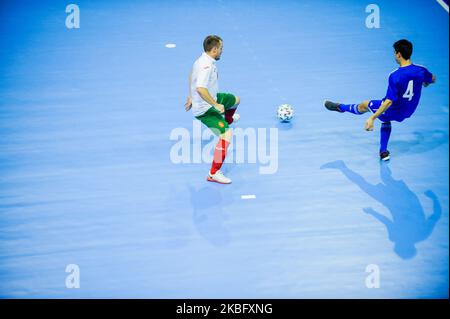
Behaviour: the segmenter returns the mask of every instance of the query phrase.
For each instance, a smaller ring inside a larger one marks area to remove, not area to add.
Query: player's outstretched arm
[[[185,104],[185,110],[188,111],[191,109],[192,105],[191,88],[191,83],[192,75],[192,71],[189,75],[189,90],[188,97]]]
[[[392,101],[388,99],[385,99],[379,108],[366,122],[365,129],[368,131],[372,131],[373,129],[373,125],[375,120],[382,114],[392,105]]]

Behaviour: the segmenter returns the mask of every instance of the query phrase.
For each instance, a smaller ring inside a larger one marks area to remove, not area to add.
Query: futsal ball
[[[288,104],[282,104],[284,105],[280,105],[277,110],[277,115],[278,119],[282,122],[290,122],[294,114],[294,110],[292,106]]]

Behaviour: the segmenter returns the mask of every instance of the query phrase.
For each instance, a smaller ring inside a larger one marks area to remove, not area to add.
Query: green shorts
[[[228,130],[229,126],[225,120],[223,115],[218,112],[217,108],[211,107],[202,115],[195,117],[199,120],[209,128],[211,129],[214,134],[219,135],[224,133]],[[217,93],[217,103],[224,105],[225,110],[232,108],[236,103],[236,98],[233,94],[225,93]]]

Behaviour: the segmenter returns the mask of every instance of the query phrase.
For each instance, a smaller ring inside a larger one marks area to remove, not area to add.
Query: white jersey
[[[200,96],[196,90],[199,87],[206,88],[209,92],[211,96],[214,100],[217,100],[218,86],[218,74],[216,64],[216,60],[204,52],[195,62],[193,66],[191,80],[191,86],[190,90],[192,99],[192,111],[194,116],[200,116],[213,106],[208,103]]]

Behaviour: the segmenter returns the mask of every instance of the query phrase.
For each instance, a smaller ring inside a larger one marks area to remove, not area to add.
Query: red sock
[[[229,144],[231,144],[229,142],[221,138],[216,145],[214,153],[214,156],[211,169],[210,171],[211,175],[214,175],[221,167],[226,156],[227,149]]]
[[[232,108],[234,109],[229,109],[225,111],[225,119],[229,125],[230,124],[233,122],[233,118],[232,117],[234,114],[237,108]]]

